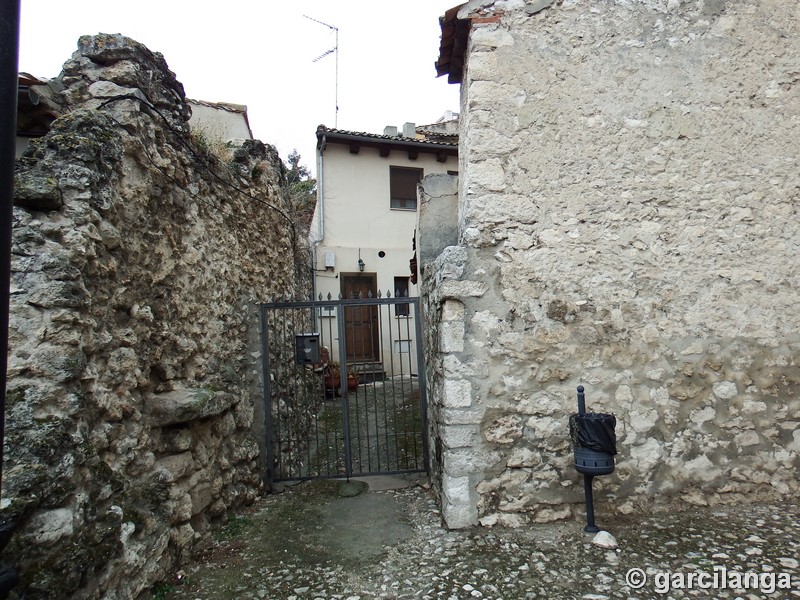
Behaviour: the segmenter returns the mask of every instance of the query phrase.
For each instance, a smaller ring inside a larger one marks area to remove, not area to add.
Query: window
[[[421,180],[423,176],[423,169],[400,167],[390,167],[390,209],[413,210],[417,210],[417,185]]]
[[[409,297],[409,277],[395,277],[394,282],[395,298],[405,297]],[[410,305],[406,302],[401,304],[395,304],[395,315],[399,317],[400,316],[408,317],[410,314]]]

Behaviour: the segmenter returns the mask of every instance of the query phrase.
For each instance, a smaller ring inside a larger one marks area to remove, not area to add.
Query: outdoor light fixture
[[[360,272],[363,272],[365,267],[365,265],[364,261],[360,258],[358,260],[358,267]]]

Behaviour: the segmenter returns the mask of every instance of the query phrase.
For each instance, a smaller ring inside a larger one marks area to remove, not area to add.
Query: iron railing
[[[264,397],[267,457],[267,481],[273,481],[428,471],[428,460],[425,376],[423,371],[421,321],[418,298],[392,296],[374,298],[335,298],[265,304],[261,305]]]

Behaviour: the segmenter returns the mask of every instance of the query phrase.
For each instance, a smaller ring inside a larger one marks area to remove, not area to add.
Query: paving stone
[[[306,540],[276,559],[261,549],[275,533],[263,525],[268,515],[295,503],[303,504],[304,487],[298,486],[261,500],[254,514],[249,516],[252,526],[235,539],[220,542],[206,562],[189,565],[185,584],[175,587],[174,599],[217,598],[230,594],[230,572],[251,572],[254,576],[245,582],[245,592],[274,600],[293,598],[340,598],[347,600],[372,598],[458,600],[477,598],[496,600],[558,599],[619,600],[665,597],[676,599],[699,597],[731,598],[800,597],[800,569],[796,558],[800,549],[800,504],[796,501],[779,505],[757,504],[726,506],[724,520],[717,509],[664,505],[646,514],[597,516],[612,533],[619,546],[613,550],[596,546],[583,531],[583,523],[574,520],[534,525],[527,528],[477,527],[454,531],[446,530],[431,491],[421,486],[385,491],[369,491],[359,497],[359,503],[371,498],[376,502],[395,501],[403,509],[390,515],[404,514],[414,533],[404,540],[387,539],[380,554],[359,560],[340,554],[315,558],[316,547],[324,542],[319,521],[306,521],[302,528],[319,534],[316,540],[297,530],[297,540]],[[700,572],[720,575],[723,571],[730,577],[738,573],[765,574],[788,574],[793,590],[779,589],[772,596],[757,589],[691,589],[674,578]],[[640,589],[632,586],[631,569],[639,569],[648,579]],[[369,522],[373,534],[381,536],[382,524]],[[665,583],[672,584],[667,595],[660,591]],[[352,501],[356,498],[331,500],[331,504]],[[348,510],[344,505],[336,504],[338,510]],[[359,526],[348,519],[347,527]]]

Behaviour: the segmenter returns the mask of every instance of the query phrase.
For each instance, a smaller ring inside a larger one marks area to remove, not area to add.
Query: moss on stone
[[[59,598],[68,597],[86,583],[89,578],[99,572],[115,557],[121,552],[122,546],[119,537],[119,524],[100,519],[84,530],[84,534],[73,540],[72,543],[59,545],[52,552],[23,572],[21,588],[26,589],[30,597],[45,598]]]
[[[58,185],[58,180],[54,177],[34,172],[19,173],[15,176],[14,187],[14,204],[35,210],[58,210],[63,204],[62,195]]]
[[[19,458],[23,459],[27,456],[35,459],[34,462],[40,462],[46,465],[54,465],[60,462],[66,456],[74,452],[76,445],[71,433],[72,425],[71,421],[56,417],[50,417],[35,421],[35,427],[10,426],[7,433],[8,443],[12,450],[12,454],[19,453]]]
[[[119,499],[126,520],[134,521],[138,532],[145,528],[154,516],[167,517],[167,501],[169,497],[170,484],[160,480],[156,472],[149,476],[135,482],[126,489]]]
[[[24,401],[26,396],[26,392],[31,387],[27,385],[22,385],[17,387],[11,388],[7,388],[5,397],[6,407],[9,408],[16,404]]]
[[[197,388],[192,391],[192,397],[195,402],[201,407],[205,407],[215,396],[216,392],[208,388]]]

